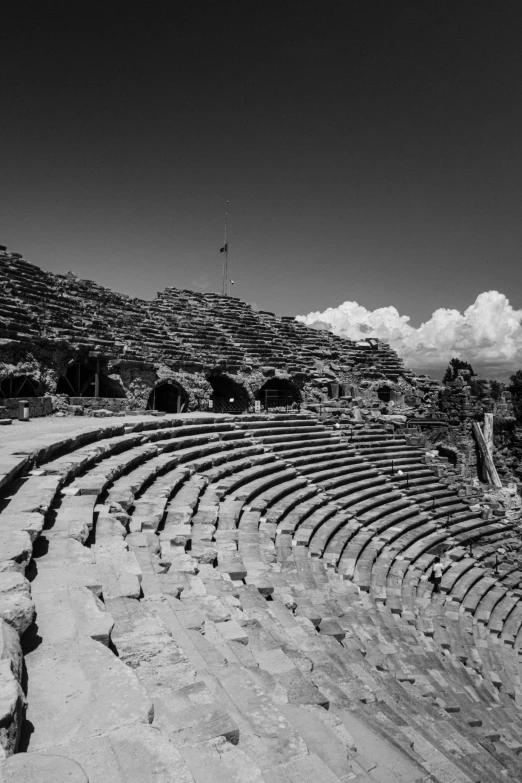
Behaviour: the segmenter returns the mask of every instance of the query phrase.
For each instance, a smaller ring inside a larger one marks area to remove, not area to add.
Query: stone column
[[[492,456],[487,447],[482,430],[477,422],[473,422],[472,425],[481,455],[486,466],[490,482],[497,488],[501,488],[502,484],[495,467]]]
[[[97,398],[101,395],[99,394],[100,388],[100,367],[99,358],[97,358],[96,361],[95,384],[95,390],[94,394],[95,398]]]
[[[489,454],[493,459],[493,427],[494,417],[492,413],[485,413],[484,416],[483,432],[484,440]],[[489,478],[488,472],[485,459],[482,456],[480,467],[480,476],[483,481],[487,482]]]
[[[484,424],[483,429],[484,439],[488,448],[489,453],[493,458],[493,451],[494,447],[493,440],[494,418],[493,413],[484,413]]]

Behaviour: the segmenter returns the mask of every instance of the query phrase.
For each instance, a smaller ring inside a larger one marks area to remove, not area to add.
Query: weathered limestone
[[[131,669],[123,663],[103,645],[84,636],[80,636],[73,642],[53,645],[43,644],[31,653],[27,660],[29,680],[33,683],[26,718],[35,725],[31,740],[31,751],[43,751],[57,746],[57,737],[62,745],[72,740],[87,739],[128,725],[150,723],[153,718],[153,706],[143,686]],[[38,714],[38,721],[32,718]]]
[[[23,665],[23,659],[19,636],[15,629],[4,620],[0,618],[0,662],[7,661],[12,672],[17,680],[21,680]]]
[[[94,521],[94,512],[95,496],[89,495],[66,496],[62,499],[60,507],[58,510],[55,523],[53,527],[53,534],[61,535],[78,540],[81,544],[85,543],[92,529]]]
[[[29,627],[33,620],[35,611],[29,581],[18,571],[5,571],[0,573],[0,617],[13,627],[20,635]]]
[[[31,589],[38,616],[27,638],[28,719],[35,729],[23,735],[31,756],[60,757],[78,765],[91,783],[152,783],[156,781],[292,783],[319,777],[331,782],[405,783],[486,780],[490,783],[520,779],[520,737],[516,667],[521,642],[516,549],[509,549],[506,524],[484,520],[424,462],[422,453],[405,447],[401,438],[364,426],[348,451],[319,424],[287,418],[264,420],[256,428],[281,448],[285,459],[276,459],[268,446],[258,464],[235,448],[201,454],[202,443],[184,455],[186,471],[169,486],[168,474],[154,479],[161,438],[149,464],[135,461],[136,454],[119,446],[115,496],[67,494],[72,484],[93,490],[89,475],[106,475],[102,457],[111,451],[100,445],[99,459],[85,465],[86,475],[61,473],[63,495],[34,549]],[[395,501],[389,502],[388,481],[367,485],[344,515],[326,492],[301,492],[302,475],[313,485],[336,453],[334,490],[346,498],[364,471],[391,475],[390,453],[408,465],[409,482],[393,473]],[[16,676],[7,678],[12,692],[21,668],[15,627],[0,622],[0,663]],[[495,541],[504,543],[512,559],[513,577],[503,573],[499,593],[490,590],[497,582],[484,562],[495,553]],[[428,579],[435,545],[451,546],[445,559],[444,592],[433,597]],[[175,545],[163,534],[163,508],[173,524],[182,508],[185,529]],[[12,697],[4,714],[13,738],[24,707]],[[470,558],[465,535],[484,535],[476,554]],[[216,547],[216,562],[203,562],[203,547]],[[234,482],[225,485],[223,469],[234,463]],[[113,498],[129,491],[126,512]],[[349,560],[351,579],[340,579]],[[477,600],[465,600],[477,585]],[[289,464],[298,479],[288,481]],[[454,509],[448,526],[445,508]],[[22,576],[15,567],[3,574]],[[234,499],[239,485],[243,500]]]
[[[93,592],[83,585],[54,591],[46,594],[39,593],[36,597],[38,630],[43,639],[52,640],[53,644],[74,643],[78,637],[85,636],[100,642],[106,646],[109,644],[114,621],[110,613],[105,611],[105,606]]]
[[[182,755],[157,727],[136,723],[106,732],[101,732],[89,737],[75,737],[65,744],[48,749],[53,753],[62,753],[75,761],[84,770],[90,783],[171,783],[194,783],[194,779],[185,762]]]
[[[22,512],[16,513],[11,510],[11,505],[2,513],[2,533],[6,538],[12,534],[27,532],[32,543],[41,534],[44,524],[44,516],[37,512]]]
[[[25,570],[32,556],[32,545],[30,536],[26,531],[10,530],[2,530],[0,532],[0,573],[8,571],[17,571],[22,574],[25,574]]]
[[[152,601],[145,606],[136,600],[126,603],[126,612],[120,615],[116,621],[112,636],[113,642],[117,648],[120,660],[136,672],[151,698],[176,688],[180,688],[193,683],[196,678],[196,671],[190,664],[186,655],[176,642],[162,620],[155,612],[156,603]]]
[[[25,697],[17,677],[13,671],[10,659],[0,659],[0,760],[13,754],[18,747],[19,735],[26,702]]]
[[[53,594],[63,590],[76,587],[86,587],[99,597],[102,593],[102,582],[99,569],[93,551],[85,547],[77,540],[65,537],[54,537],[49,540],[48,549],[44,557],[38,559],[38,579],[34,580],[31,585],[33,598],[37,601],[39,595],[50,594],[49,600],[53,601]]]
[[[20,753],[0,763],[0,782],[5,783],[51,783],[65,782],[70,783],[89,783],[89,779],[79,764],[63,755],[32,753]]]

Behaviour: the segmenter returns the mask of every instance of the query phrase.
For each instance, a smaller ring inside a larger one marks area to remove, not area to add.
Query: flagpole
[[[228,252],[227,233],[228,211],[225,214],[225,283],[223,289],[223,293],[228,297]]]
[[[222,294],[227,295],[227,288],[228,266],[228,257],[227,234],[227,225],[228,213],[226,210],[225,214],[224,235],[224,244],[221,250],[224,254],[223,261],[222,284]],[[227,204],[228,206],[228,199]]]

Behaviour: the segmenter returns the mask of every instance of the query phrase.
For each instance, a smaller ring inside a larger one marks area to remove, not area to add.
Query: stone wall
[[[40,397],[26,398],[29,404],[29,410],[30,418],[41,417],[51,415],[53,411],[52,400],[48,395],[44,397]],[[0,408],[5,408],[5,417],[14,419],[18,417],[18,413],[20,400],[25,398],[0,399]]]
[[[68,379],[57,385],[74,363],[99,369],[100,392],[103,397],[127,398],[130,410],[144,410],[154,387],[165,380],[172,380],[183,388],[188,410],[206,410],[213,391],[207,379],[221,373],[245,387],[251,402],[266,379],[274,376],[293,383],[304,401],[319,402],[331,383],[347,388],[360,386],[361,382],[411,385],[414,377],[395,353],[386,344],[374,340],[356,342],[310,328],[290,317],[280,317],[265,311],[256,311],[248,304],[232,297],[168,288],[151,301],[132,299],[70,274],[62,275],[51,274],[26,261],[19,255],[0,247],[0,380],[27,377],[36,385],[38,394],[79,394],[78,384],[69,390]]]
[[[94,409],[103,409],[118,412],[130,409],[129,408],[129,401],[125,398],[112,398],[100,397],[96,398],[92,397],[69,397],[69,405],[82,406],[87,411]]]

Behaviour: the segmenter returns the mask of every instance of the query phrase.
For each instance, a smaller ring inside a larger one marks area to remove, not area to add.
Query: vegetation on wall
[[[455,381],[459,374],[459,370],[465,370],[469,372],[472,377],[475,374],[472,367],[469,363],[458,358],[452,358],[449,363],[444,375],[443,379],[443,383],[446,383]]]

